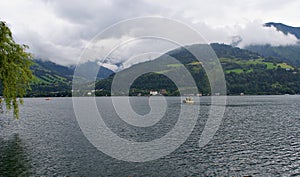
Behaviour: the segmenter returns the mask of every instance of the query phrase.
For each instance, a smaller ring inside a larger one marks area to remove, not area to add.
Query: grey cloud
[[[160,11],[161,7],[151,4],[149,4],[141,0],[133,0],[129,1],[117,0],[104,0],[106,1],[92,0],[88,1],[82,0],[58,0],[49,2],[49,4],[54,12],[58,18],[66,19],[70,23],[74,23],[80,26],[81,30],[79,34],[81,38],[86,39],[90,39],[103,30],[109,26],[126,19],[141,16],[151,15],[155,15],[157,11]]]
[[[132,0],[128,1],[120,0],[91,0],[87,1],[81,0],[50,0],[12,1],[0,0],[0,12],[1,20],[7,21],[10,25],[16,38],[17,42],[28,44],[32,53],[37,57],[48,59],[61,64],[73,64],[77,62],[82,51],[94,36],[108,27],[122,20],[144,16],[162,16],[181,21],[192,26],[201,33],[207,42],[219,42],[231,44],[232,36],[241,36],[242,40],[240,47],[251,44],[262,44],[267,43],[275,45],[281,45],[294,44],[296,41],[292,35],[286,36],[273,29],[263,29],[262,24],[270,19],[277,19],[282,20],[283,13],[286,20],[290,20],[296,24],[298,20],[297,15],[300,2],[295,0],[290,1],[276,0],[261,1],[257,0],[237,1],[220,1],[216,0],[206,1],[142,0]],[[137,42],[130,47],[125,47],[120,51],[115,53],[110,63],[104,63],[115,68],[119,66],[120,62],[126,61],[131,55],[147,51],[146,48],[154,48],[164,44],[153,42]],[[125,36],[122,28],[118,29],[109,35],[105,40],[108,46],[112,43],[117,43],[119,39],[131,38],[146,30],[150,33],[159,30],[172,32],[182,36],[184,38],[186,34],[182,34],[176,29],[163,29],[159,27],[143,26],[134,26]],[[101,59],[100,55],[89,59]],[[256,21],[253,19],[261,19],[261,21]]]

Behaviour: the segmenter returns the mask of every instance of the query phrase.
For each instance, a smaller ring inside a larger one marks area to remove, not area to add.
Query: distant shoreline
[[[165,95],[151,96],[135,96],[117,95],[115,96],[42,96],[24,97],[25,98],[74,98],[72,97],[77,98],[83,97],[81,98],[98,97],[131,97],[142,97],[140,98],[147,97],[163,97],[161,96],[168,97],[188,97],[186,96],[169,96]],[[248,95],[227,95],[226,96],[233,97],[240,97],[263,96],[300,96],[300,94],[264,94],[266,95],[260,94],[250,94]],[[190,96],[193,97],[200,97],[198,98],[205,97],[213,97],[224,96],[226,95],[222,95],[206,95],[202,96]]]

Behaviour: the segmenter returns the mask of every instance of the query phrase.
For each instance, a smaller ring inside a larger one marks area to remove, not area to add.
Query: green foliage
[[[30,88],[30,82],[33,77],[31,72],[30,67],[32,63],[31,58],[32,58],[30,54],[25,51],[29,47],[25,45],[20,45],[16,43],[13,39],[12,34],[10,30],[4,22],[0,22],[0,79],[2,83],[4,101],[7,109],[9,110],[13,108],[14,117],[19,118],[19,112],[18,105],[23,102],[21,98],[25,95],[27,89]],[[20,99],[17,98],[20,97]]]

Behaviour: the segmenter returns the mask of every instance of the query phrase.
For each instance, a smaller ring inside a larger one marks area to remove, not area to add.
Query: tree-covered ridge
[[[252,45],[245,48],[248,50],[250,50],[258,53],[263,56],[267,58],[270,57],[279,59],[282,61],[295,66],[298,67],[300,67],[300,44],[296,45],[286,46],[280,46],[262,45]]]
[[[219,58],[228,58],[235,59],[246,60],[257,59],[261,57],[258,53],[247,50],[241,49],[237,47],[235,47],[228,45],[224,44],[212,43],[210,45],[218,57]]]

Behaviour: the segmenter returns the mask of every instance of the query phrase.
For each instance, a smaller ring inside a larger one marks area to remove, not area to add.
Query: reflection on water
[[[24,150],[23,143],[19,136],[19,134],[13,134],[12,137],[7,140],[1,139],[0,137],[0,176],[8,176],[6,177],[13,176],[11,177],[20,176],[29,176],[30,174],[30,161]]]

